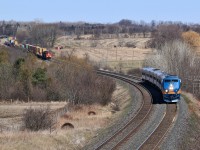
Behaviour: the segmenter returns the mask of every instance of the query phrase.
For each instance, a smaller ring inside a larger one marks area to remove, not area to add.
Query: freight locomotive
[[[181,85],[181,79],[177,76],[168,74],[165,72],[163,72],[159,69],[148,67],[146,68],[142,68],[142,80],[147,81],[158,87],[162,92],[163,96],[163,100],[166,102],[176,102],[180,101]]]

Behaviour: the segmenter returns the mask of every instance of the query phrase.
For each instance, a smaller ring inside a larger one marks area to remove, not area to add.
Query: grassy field
[[[112,104],[105,106],[97,105],[88,106],[84,106],[84,105],[76,107],[67,113],[60,117],[59,116],[56,126],[56,128],[53,132],[49,130],[35,132],[25,131],[20,130],[20,125],[22,125],[22,121],[21,121],[24,109],[31,107],[38,107],[50,105],[51,110],[55,110],[61,108],[66,104],[65,102],[49,103],[2,103],[0,105],[0,148],[6,150],[14,150],[12,149],[20,150],[27,149],[31,150],[40,149],[46,149],[50,150],[59,149],[66,149],[70,150],[79,149],[85,145],[89,140],[96,136],[97,131],[106,127],[124,111],[113,113],[113,105],[118,103],[120,111],[122,110],[126,107],[129,102],[130,98],[128,93],[128,89],[126,89],[119,85],[117,85],[117,88],[114,93],[112,100]],[[61,127],[66,123],[71,124],[73,127],[68,126],[64,128]],[[96,114],[89,115],[88,112],[93,112]]]
[[[86,53],[88,55],[90,60],[95,62],[102,67],[107,66],[117,70],[119,65],[123,66],[123,69],[128,70],[126,69],[132,68],[141,67],[143,62],[147,57],[155,54],[154,50],[149,48],[146,48],[147,42],[151,39],[149,38],[142,38],[138,37],[136,38],[132,37],[128,38],[103,39],[96,40],[92,40],[91,37],[84,37],[80,40],[76,40],[72,37],[70,37],[64,36],[59,38],[56,42],[56,46],[63,46],[64,48],[65,49],[57,50],[52,50],[55,52],[56,56],[62,55],[66,55],[66,53],[75,50],[75,55],[79,57],[84,57]]]

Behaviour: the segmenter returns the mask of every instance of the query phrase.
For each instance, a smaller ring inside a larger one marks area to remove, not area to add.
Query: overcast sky
[[[24,21],[32,21],[36,19],[41,20],[45,22],[56,22],[60,21],[67,22],[75,22],[80,21],[106,23],[112,23],[120,21],[122,19],[128,19],[138,21],[143,20],[149,23],[151,20],[162,21],[180,21],[186,23],[200,23],[200,0],[97,0],[36,0],[0,0],[0,21],[4,20],[9,21],[9,20]]]

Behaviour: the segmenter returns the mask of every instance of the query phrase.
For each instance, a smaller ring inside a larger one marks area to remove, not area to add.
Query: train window
[[[165,80],[165,82],[170,82],[170,80]]]
[[[172,80],[172,82],[178,82],[178,80]]]

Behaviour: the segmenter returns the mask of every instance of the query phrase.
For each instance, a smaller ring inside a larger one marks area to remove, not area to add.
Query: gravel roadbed
[[[154,105],[153,106],[153,111],[151,111],[150,117],[148,119],[140,128],[138,132],[131,138],[126,142],[128,143],[120,148],[120,149],[124,150],[137,149],[147,138],[157,127],[162,120],[165,114],[166,110],[166,104],[156,104]]]
[[[174,124],[174,125],[166,136],[166,138],[162,145],[160,149],[170,150],[174,149],[173,150],[179,149],[179,145],[178,144],[182,141],[179,141],[183,138],[182,137],[186,131],[187,125],[187,120],[189,116],[189,113],[187,104],[183,98],[182,97],[180,102],[178,102],[178,109],[179,109],[178,111],[177,118]]]

